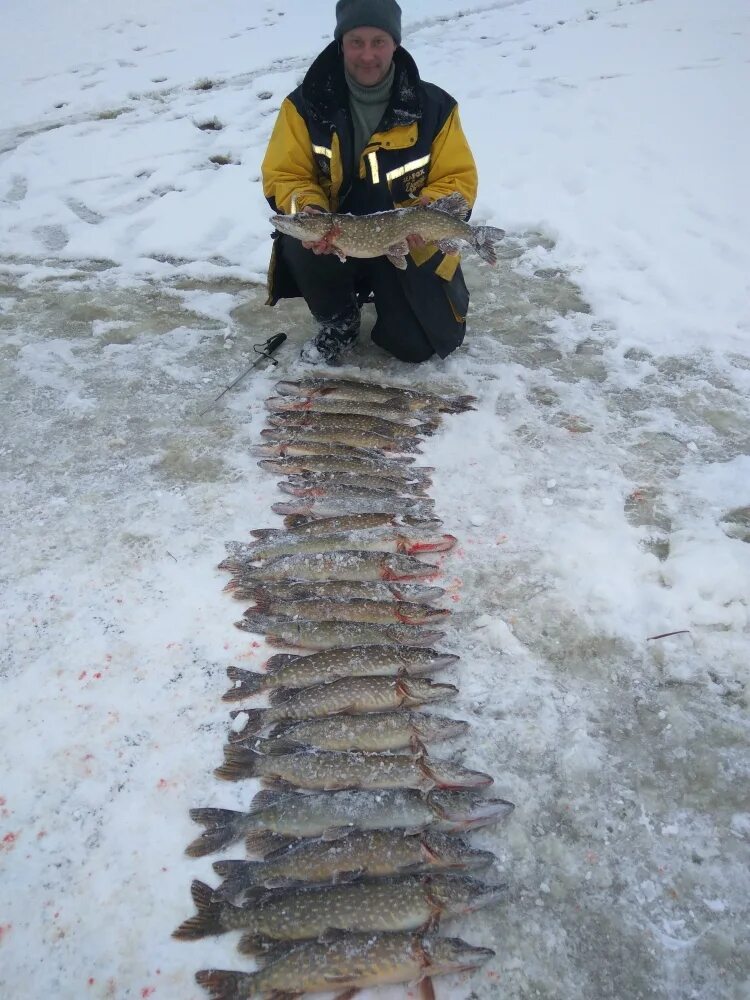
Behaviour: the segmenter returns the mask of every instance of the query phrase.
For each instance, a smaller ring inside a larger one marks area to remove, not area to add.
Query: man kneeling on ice
[[[457,192],[471,208],[478,189],[475,163],[461,127],[456,101],[439,87],[421,80],[414,60],[401,46],[401,10],[396,0],[338,0],[334,41],[316,58],[300,86],[283,101],[262,166],[264,193],[274,211],[284,215],[325,211],[362,215],[433,202]],[[437,354],[444,359],[464,341],[469,296],[456,252],[446,253],[417,234],[407,235],[408,257],[348,257],[342,263],[328,238],[304,241],[276,232],[269,276],[269,303],[302,295],[319,327],[317,335],[304,345],[301,356],[306,362],[334,364],[359,335],[361,301],[372,292],[377,314],[372,341],[402,361],[419,363]]]

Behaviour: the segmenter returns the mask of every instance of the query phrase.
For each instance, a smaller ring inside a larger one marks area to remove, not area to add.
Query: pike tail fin
[[[246,815],[238,811],[212,808],[199,808],[190,810],[190,816],[196,822],[204,825],[208,828],[197,838],[188,845],[185,853],[192,857],[201,857],[219,850],[241,839],[245,831]]]
[[[240,683],[228,689],[221,698],[225,701],[235,701],[250,697],[263,691],[267,685],[268,681],[267,677],[263,674],[242,669],[235,666],[229,666],[226,671],[229,680]]]
[[[214,890],[214,897],[231,901],[248,888],[259,888],[258,872],[263,868],[262,862],[238,860],[226,860],[214,862],[213,867],[215,872],[223,878],[223,882]]]
[[[497,261],[494,244],[505,238],[505,231],[496,227],[486,226],[473,227],[469,241],[475,251],[480,257],[491,265],[495,265]]]
[[[267,673],[271,674],[275,674],[279,672],[285,667],[301,658],[299,655],[281,653],[272,655],[265,663],[264,667]]]
[[[214,770],[214,775],[218,778],[225,780],[234,781],[257,776],[258,763],[262,756],[251,749],[244,747],[238,747],[231,744],[224,747],[224,764]]]
[[[247,716],[246,720],[243,726],[240,730],[231,732],[229,738],[230,742],[238,742],[259,732],[264,727],[265,713],[266,709],[243,709],[230,712],[232,719],[238,715],[243,714]]]
[[[198,984],[208,991],[211,1000],[240,1000],[240,997],[252,996],[252,989],[250,985],[253,981],[255,974],[230,971],[209,969],[197,971],[195,978]]]
[[[215,898],[211,887],[195,879],[191,886],[192,898],[198,912],[195,916],[185,921],[173,932],[172,936],[179,940],[196,940],[211,935],[220,934],[225,931],[220,919],[225,903]]]

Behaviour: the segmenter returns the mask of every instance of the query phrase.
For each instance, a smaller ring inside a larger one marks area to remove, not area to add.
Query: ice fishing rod
[[[205,408],[197,416],[201,416],[207,412],[229,391],[251,372],[264,359],[270,360],[273,365],[279,364],[272,356],[273,354],[287,338],[286,334],[282,332],[272,336],[268,340],[261,344],[252,345],[254,350],[259,356],[242,374],[229,385]]]

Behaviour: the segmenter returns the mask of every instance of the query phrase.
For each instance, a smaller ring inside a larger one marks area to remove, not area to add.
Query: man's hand
[[[406,237],[406,241],[410,251],[426,246],[426,241],[418,234],[412,234]],[[430,204],[430,198],[426,196],[422,196],[417,201],[415,206],[425,206]]]
[[[310,250],[317,255],[326,254],[330,254],[335,252],[328,241],[325,237],[318,241],[302,241],[303,248]],[[308,205],[301,210],[300,214],[316,214],[325,213],[324,209],[315,205]]]

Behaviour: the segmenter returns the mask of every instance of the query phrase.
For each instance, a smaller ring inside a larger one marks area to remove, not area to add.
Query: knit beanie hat
[[[401,43],[401,9],[396,0],[338,0],[336,7],[336,26],[333,39],[340,41],[344,33],[358,27],[368,26],[381,29],[391,35],[397,45]]]

